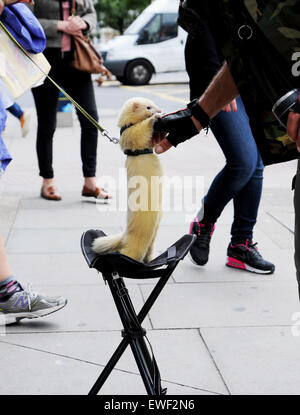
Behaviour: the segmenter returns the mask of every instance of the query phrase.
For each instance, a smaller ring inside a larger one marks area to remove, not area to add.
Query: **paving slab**
[[[96,378],[99,367],[74,360],[57,357],[57,356],[39,352],[26,348],[21,348],[17,346],[9,345],[0,342],[0,351],[1,355],[5,355],[5,359],[1,359],[0,366],[1,373],[6,373],[1,382],[0,389],[0,395],[66,395],[64,394],[78,395],[87,394],[91,379]]]
[[[295,212],[291,210],[285,209],[287,210],[269,211],[269,209],[266,213],[270,216],[271,216],[277,221],[285,227],[291,232],[289,233],[294,233],[295,217]]]
[[[254,233],[256,237],[258,229],[260,233],[263,233],[279,247],[283,249],[289,248],[292,249],[294,248],[294,225],[291,226],[290,221],[294,221],[294,214],[288,214],[289,219],[287,220],[283,219],[286,215],[281,216],[281,220],[279,215],[275,212],[270,213],[269,210],[260,215],[260,219],[255,228]],[[259,245],[263,247],[268,249],[270,247],[266,244],[262,245],[260,239],[256,239],[259,241]],[[264,243],[267,242],[263,240]]]
[[[80,284],[95,284],[95,282],[102,281],[102,278],[99,278],[96,270],[93,271],[89,269],[83,255],[79,253],[65,253],[63,254],[9,254],[8,256],[10,264],[14,274],[20,282],[30,281],[33,286],[53,285],[58,286],[69,284],[73,285]]]
[[[300,370],[299,349],[300,345],[299,328],[299,314],[296,322],[295,320],[296,327],[283,327],[275,326],[271,327],[207,328],[201,329],[202,335],[211,352],[217,366],[221,372],[232,394],[261,395],[300,395]]]
[[[110,292],[108,286],[107,287],[100,283],[92,285],[73,286],[69,284],[64,286],[35,286],[34,290],[51,296],[62,295],[67,298],[68,304],[61,310],[57,312],[39,319],[27,319],[21,320],[17,325],[11,325],[7,327],[7,333],[50,332],[86,331],[97,330],[121,330],[121,322]],[[143,305],[144,303],[140,290],[138,286],[131,286],[128,290],[138,312]],[[147,317],[144,324],[146,328],[151,327]]]
[[[263,281],[258,284],[253,282],[209,283],[171,284],[166,286],[156,303],[155,307],[150,312],[150,318],[154,328],[184,328],[238,326],[255,326],[290,325],[292,316],[299,308],[297,282],[282,282],[273,280]],[[150,286],[140,286],[143,293],[148,294]]]
[[[52,229],[47,228],[45,229],[13,229],[9,236],[7,244],[7,253],[26,253],[30,254],[37,253],[68,253],[81,252],[80,245],[80,240],[82,235],[88,228],[64,228]],[[120,232],[120,228],[117,227],[113,228],[105,228],[107,233],[115,233]]]
[[[77,228],[93,229],[95,228],[99,229],[103,228],[119,226],[125,225],[126,221],[126,214],[111,213],[110,217],[103,214],[97,209],[97,205],[95,204],[93,209],[91,209],[87,212],[83,210],[72,209],[72,215],[68,209],[62,210],[59,208],[49,210],[43,209],[26,209],[20,211],[16,216],[14,224],[14,228],[27,229],[44,229]]]
[[[16,197],[10,196],[12,197],[0,197],[0,229],[1,235],[5,243],[7,239],[10,231],[10,230],[14,223],[16,215],[17,215],[18,209],[20,202],[20,197]],[[1,190],[0,193],[1,195]]]
[[[147,336],[151,344],[158,363],[163,381],[187,387],[195,388],[195,392],[200,389],[204,392],[220,394],[229,394],[219,373],[197,330],[182,330],[178,331],[170,330],[157,331],[147,330]],[[32,348],[50,354],[56,354],[58,358],[66,357],[90,363],[99,365],[99,375],[102,367],[106,364],[121,341],[121,336],[120,332],[112,331],[108,332],[64,333],[55,333],[21,334],[9,334],[0,340],[9,344]],[[116,365],[116,369],[138,374],[138,370],[131,351],[129,347]]]
[[[20,204],[20,209],[21,211],[34,209],[47,210],[50,212],[54,209],[59,209],[61,212],[65,210],[77,210],[84,211],[81,213],[88,213],[85,211],[94,211],[95,208],[98,209],[98,204],[101,205],[104,203],[92,198],[83,198],[79,193],[78,196],[75,192],[67,191],[64,195],[61,201],[57,202],[57,203],[46,200],[40,197],[34,192],[29,192],[21,199]]]
[[[276,249],[276,250],[262,249],[260,251],[265,259],[275,264],[275,270],[274,274],[264,275],[251,273],[236,269],[233,269],[225,265],[227,259],[226,252],[211,250],[208,263],[204,266],[198,266],[192,262],[189,255],[182,261],[181,261],[173,274],[174,279],[176,283],[191,283],[240,282],[252,282],[255,284],[260,284],[260,282],[277,281],[286,281],[295,282],[296,274],[294,262],[294,249]]]
[[[0,351],[2,355],[7,355],[7,359],[2,359],[0,366],[1,373],[7,372],[7,367],[10,367],[9,374],[1,384],[0,389],[0,395],[87,395],[91,387],[97,378],[103,366],[94,365],[84,362],[57,356],[25,348],[0,343]],[[145,389],[140,376],[118,370],[114,370],[100,392],[104,395],[146,395]],[[215,394],[200,389],[188,387],[170,382],[163,382],[163,386],[168,388],[168,393],[174,395],[213,395]],[[35,362],[34,366],[31,362]]]
[[[289,209],[287,210],[293,209],[293,199],[294,193],[291,189],[292,178],[295,174],[297,165],[293,162],[285,164],[287,165],[278,167],[278,171],[283,177],[285,182],[283,186],[278,185],[275,179],[267,168],[264,174],[267,179],[264,183],[261,204],[260,206],[266,206],[270,209],[270,213],[277,211],[275,210]]]

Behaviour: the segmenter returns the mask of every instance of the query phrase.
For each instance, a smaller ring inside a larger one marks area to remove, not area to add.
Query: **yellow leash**
[[[32,58],[30,55],[14,37],[0,20],[0,26],[7,35],[18,47],[28,58],[49,80],[72,104],[99,130],[103,136],[107,137],[110,141],[116,144],[119,144],[119,139],[115,137],[110,137],[107,131],[85,110],[67,93],[40,67]]]

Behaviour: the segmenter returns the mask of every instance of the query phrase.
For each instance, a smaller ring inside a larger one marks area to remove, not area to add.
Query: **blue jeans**
[[[256,222],[258,210],[262,192],[263,174],[264,166],[256,145],[249,123],[249,120],[240,96],[237,100],[238,111],[228,113],[221,111],[213,120],[211,124],[211,128],[226,158],[226,165],[218,174],[213,181],[207,194],[204,199],[204,222],[215,223],[229,201],[233,199],[234,207],[234,219],[231,230],[232,240],[233,243],[242,242],[248,238],[252,241],[253,233],[253,228]]]
[[[14,103],[11,107],[7,108],[8,111],[14,116],[19,119],[20,119],[24,112],[19,105],[15,102]]]

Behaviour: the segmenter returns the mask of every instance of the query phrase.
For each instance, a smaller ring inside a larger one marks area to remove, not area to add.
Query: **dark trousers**
[[[211,127],[212,131],[222,150],[226,159],[226,165],[218,174],[213,181],[204,200],[204,222],[215,223],[229,201],[233,200],[234,206],[234,219],[231,230],[232,242],[237,243],[245,241],[247,239],[252,240],[253,236],[253,229],[256,222],[262,191],[264,165],[259,153],[249,124],[249,120],[240,96],[237,100],[238,111],[229,113],[222,111],[212,120]]]
[[[300,158],[298,161],[298,165],[295,186],[294,200],[295,218],[295,254],[294,259],[295,257],[296,272],[299,290],[299,299],[300,297]]]
[[[54,175],[52,166],[53,156],[53,136],[56,129],[56,117],[59,91],[47,78],[43,85],[32,89],[33,96],[35,101],[38,121],[37,138],[36,145],[40,174],[44,178],[53,178]],[[60,49],[52,48],[47,48],[44,53],[52,68],[49,75],[55,81],[91,115],[94,119],[98,119],[94,90],[90,74],[79,71],[70,66],[71,57],[69,53],[62,54]],[[83,173],[84,177],[94,177],[96,174],[96,165],[98,133],[97,129],[77,110],[77,114],[81,128],[81,156]]]

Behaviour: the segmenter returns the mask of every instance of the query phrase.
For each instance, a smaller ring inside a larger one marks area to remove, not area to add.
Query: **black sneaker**
[[[190,229],[189,233],[192,234],[197,235],[197,238],[193,244],[190,250],[189,254],[192,260],[195,264],[200,266],[204,265],[208,262],[210,241],[216,225],[209,223],[210,224],[200,223],[198,219],[199,218],[195,218],[193,222],[191,222]]]
[[[227,250],[227,254],[228,256],[226,265],[230,267],[236,268],[259,274],[272,274],[275,269],[275,265],[263,259],[261,255],[258,251],[256,247],[257,243],[253,244],[247,239],[245,244],[240,244],[234,245],[230,243]]]

